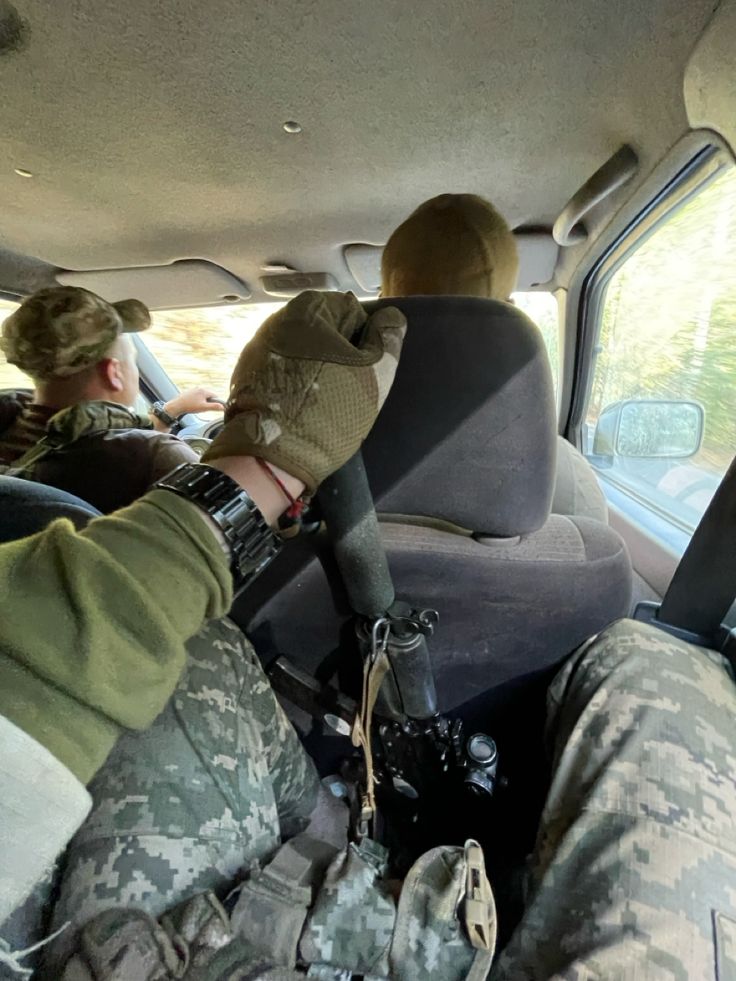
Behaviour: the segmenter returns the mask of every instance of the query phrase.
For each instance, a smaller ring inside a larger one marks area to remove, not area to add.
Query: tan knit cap
[[[514,236],[505,220],[489,201],[477,195],[446,193],[424,202],[392,234],[384,250],[382,260],[382,292],[383,296],[434,295],[465,295],[507,300],[515,288],[519,262]]]

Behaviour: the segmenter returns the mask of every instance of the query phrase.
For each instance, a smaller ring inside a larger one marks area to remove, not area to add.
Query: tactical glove
[[[371,428],[393,382],[406,328],[405,318],[398,309],[386,306],[369,317],[351,293],[306,291],[268,319],[243,350],[234,371],[225,415],[226,425],[203,456],[204,463],[226,456],[254,455],[271,463],[304,482],[309,493],[356,452]]]

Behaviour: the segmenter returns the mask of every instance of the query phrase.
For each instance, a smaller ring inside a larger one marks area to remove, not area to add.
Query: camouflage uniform
[[[151,324],[149,311],[141,301],[130,299],[111,304],[88,290],[79,287],[65,286],[40,290],[25,300],[17,310],[3,321],[0,346],[8,362],[15,365],[36,380],[69,377],[101,360],[121,333],[145,331]]]
[[[553,759],[553,777],[539,832],[527,906],[522,922],[492,971],[493,981],[512,979],[719,979],[736,977],[736,784],[736,720],[733,672],[723,657],[686,645],[649,626],[621,620],[579,651],[560,672],[549,692],[549,738]],[[71,979],[154,977],[234,981],[239,978],[297,977],[288,970],[271,972],[256,930],[238,929],[235,911],[230,921],[214,896],[205,894],[177,909],[159,925],[131,910],[106,913],[86,929]],[[336,979],[335,962],[365,971],[373,963],[381,976],[386,968],[387,893],[365,888],[365,907],[359,917],[354,905],[354,888],[346,898],[348,918],[340,914],[340,889],[330,889],[332,867],[302,938],[305,951],[315,947],[324,962],[312,976]],[[435,915],[409,923],[407,936],[413,945],[394,978],[449,977],[446,959],[438,972],[436,954],[457,939],[447,918],[440,930]],[[426,888],[427,911],[436,900],[438,876]],[[329,923],[342,922],[343,929],[332,934],[323,911],[331,905]],[[157,974],[142,974],[143,965],[156,965]],[[277,924],[260,933],[278,936]],[[364,870],[354,880],[366,884]],[[442,862],[445,877],[452,865]]]
[[[548,738],[554,755],[553,777],[540,826],[525,916],[493,971],[493,981],[563,978],[578,981],[593,979],[736,979],[736,695],[733,670],[722,656],[685,644],[652,627],[625,620],[612,625],[566,664],[549,689]]]
[[[132,906],[156,916],[202,890],[226,891],[254,863],[270,855],[285,837],[302,830],[314,808],[319,784],[317,773],[276,699],[249,642],[235,625],[225,619],[210,621],[187,645],[187,666],[168,705],[147,732],[123,736],[89,786],[94,802],[93,811],[68,848],[51,930],[68,921],[80,925],[111,906]],[[75,932],[67,929],[49,949],[50,964],[62,963],[75,943]]]

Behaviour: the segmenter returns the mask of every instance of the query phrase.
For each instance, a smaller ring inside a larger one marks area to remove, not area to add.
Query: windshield
[[[240,352],[266,318],[283,306],[283,301],[245,306],[224,306],[152,312],[152,326],[145,334],[145,343],[176,386],[181,390],[197,386],[208,387],[224,396],[228,393],[231,373]],[[514,293],[514,301],[541,329],[550,359],[552,372],[556,387],[558,371],[558,317],[556,300],[550,292],[539,291]],[[30,379],[0,356],[0,389],[33,387]],[[17,304],[0,298],[0,322],[17,308]]]
[[[180,390],[195,386],[205,386],[227,396],[231,374],[239,353],[266,318],[285,304],[277,302],[239,306],[223,306],[171,311],[152,312],[153,326],[144,334],[144,342]],[[514,302],[536,322],[541,329],[550,358],[553,375],[556,384],[558,351],[557,342],[558,324],[556,299],[548,292],[514,293]]]
[[[208,387],[224,396],[228,395],[230,378],[237,359],[242,349],[267,317],[285,304],[277,302],[239,306],[226,305],[214,307],[152,312],[152,327],[145,332],[144,342],[177,387],[181,390],[197,386]]]

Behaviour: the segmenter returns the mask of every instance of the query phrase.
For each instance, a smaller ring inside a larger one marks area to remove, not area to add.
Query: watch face
[[[151,413],[158,419],[166,425],[171,426],[177,422],[176,418],[171,416],[166,410],[163,402],[159,400],[154,403],[151,407]]]

